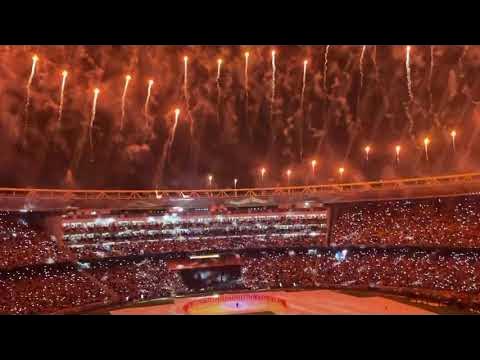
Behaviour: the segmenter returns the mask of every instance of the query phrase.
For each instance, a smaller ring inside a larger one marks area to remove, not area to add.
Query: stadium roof
[[[314,203],[329,203],[395,199],[463,195],[476,193],[480,194],[480,173],[466,174],[408,179],[369,182],[323,185],[267,188],[245,189],[219,189],[183,190],[77,190],[55,189],[28,189],[0,188],[0,209],[14,211],[45,211],[75,209],[152,209],[179,206],[186,208],[208,207],[212,205],[239,206],[263,206],[308,201]]]

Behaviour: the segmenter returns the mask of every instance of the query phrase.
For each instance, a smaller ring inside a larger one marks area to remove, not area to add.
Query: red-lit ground
[[[405,304],[391,299],[379,296],[355,296],[336,291],[326,290],[318,290],[314,291],[246,293],[223,295],[216,297],[209,297],[176,299],[173,304],[128,308],[111,311],[112,314],[126,315],[132,314],[239,314],[268,312],[278,314],[434,314],[434,313],[414,306]]]

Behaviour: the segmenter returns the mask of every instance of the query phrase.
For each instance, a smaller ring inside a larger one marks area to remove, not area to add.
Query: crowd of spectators
[[[167,297],[175,295],[176,291],[181,292],[186,290],[182,282],[179,274],[168,269],[165,261],[161,259],[148,257],[138,260],[112,259],[94,263],[89,266],[88,273],[100,282],[106,285],[119,295],[119,300],[125,302]]]
[[[316,254],[272,252],[256,257],[246,258],[243,267],[243,275],[245,286],[252,289],[273,288],[301,288],[338,286],[347,287],[355,286],[377,288],[386,287],[432,289],[474,294],[480,292],[480,253],[469,251],[430,251],[407,248],[397,249],[370,249],[351,249],[343,252],[331,250],[317,250]]]
[[[267,248],[276,248],[306,246],[317,246],[326,244],[326,218],[325,213],[298,214],[268,216],[264,215],[252,216],[217,216],[207,215],[200,217],[185,217],[173,216],[153,218],[123,220],[119,221],[114,218],[105,218],[82,222],[64,223],[65,239],[71,250],[81,259],[88,259],[173,252],[185,252],[232,250]]]
[[[183,240],[176,239],[166,240],[158,240],[154,239],[144,240],[134,239],[116,243],[108,243],[71,247],[72,252],[76,254],[77,258],[81,260],[88,260],[108,258],[123,257],[133,255],[148,255],[164,253],[190,253],[206,251],[212,251],[260,249],[294,247],[317,246],[324,238],[302,234],[289,234],[289,236],[238,236],[222,237],[202,238]]]
[[[81,220],[69,219],[63,227],[66,239],[55,237],[56,231],[48,231],[41,217],[28,214],[0,213],[0,312],[17,314],[34,313],[50,313],[88,306],[113,305],[196,292],[187,286],[179,272],[168,268],[167,260],[180,258],[187,253],[210,251],[234,251],[240,253],[241,273],[239,288],[250,290],[335,287],[344,288],[401,289],[424,292],[442,292],[455,299],[480,299],[480,198],[476,196],[465,197],[373,202],[335,206],[329,247],[326,242],[326,217],[313,212],[306,215],[276,213],[250,215],[205,215],[190,217],[167,214],[142,220],[125,217],[120,221],[102,217],[97,221],[85,215]]]
[[[331,249],[320,248],[305,250],[263,250],[241,254],[241,275],[238,288],[253,290],[331,288],[407,289],[411,291],[442,292],[451,298],[468,298],[472,301],[479,301],[480,283],[480,253],[475,251],[420,250],[411,248],[385,249],[372,248],[338,251]],[[13,313],[49,313],[85,305],[114,305],[196,292],[187,286],[179,272],[168,268],[166,259],[145,256],[131,259],[108,259],[71,265],[67,264],[47,265],[0,273],[0,312]]]
[[[111,293],[109,289],[84,272],[78,270],[76,266],[68,264],[60,264],[58,265],[44,265],[19,269],[7,272],[0,272],[0,313],[17,314],[52,313],[64,309],[70,309],[84,305],[99,304],[109,304],[115,302],[115,295]]]
[[[40,264],[50,264],[72,260],[72,255],[68,250],[63,247],[59,246],[59,240],[52,234],[48,234],[43,225],[34,216],[26,214],[15,214],[4,212],[0,214],[0,270],[12,269],[24,266]]]
[[[438,247],[467,248],[480,248],[480,196],[467,196],[469,197],[441,198],[416,200],[384,201],[339,205],[333,223],[331,231],[331,244],[340,246],[351,245],[415,246]]]

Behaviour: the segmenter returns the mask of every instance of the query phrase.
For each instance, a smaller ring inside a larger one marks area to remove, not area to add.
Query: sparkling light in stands
[[[340,176],[340,180],[343,180],[343,175],[345,171],[344,167],[340,167],[338,170],[339,176]]]
[[[234,180],[234,189],[238,188],[237,187],[238,180],[236,177]]]
[[[213,176],[211,175],[208,176],[208,181],[209,187],[212,187]]]

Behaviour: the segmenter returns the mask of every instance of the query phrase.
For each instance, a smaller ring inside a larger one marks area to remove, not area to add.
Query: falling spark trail
[[[459,66],[461,71],[462,77],[464,76],[464,59],[469,49],[469,45],[465,45],[463,48],[463,51],[458,61]]]
[[[431,113],[433,109],[433,105],[432,86],[432,82],[434,63],[434,47],[432,44],[430,47],[430,62],[429,79],[429,83],[428,88],[430,104],[430,111]]]
[[[148,82],[147,95],[144,107],[144,110],[145,116],[148,116],[148,107],[151,94],[151,89],[154,82],[153,80],[149,80]]]
[[[410,59],[410,54],[411,48],[412,47],[408,46],[406,48],[406,58],[405,65],[406,63],[407,81],[408,90],[410,101],[413,101],[413,97],[411,80],[411,76]]]
[[[168,141],[166,157],[167,159],[170,157],[171,149],[172,146],[174,141],[176,130],[178,122],[180,111],[181,110],[177,109],[175,111],[175,118],[171,133],[170,137]]]
[[[361,52],[359,64],[360,72],[360,91],[357,92],[357,98],[356,109],[357,107],[356,116],[358,118],[360,118],[360,110],[359,112],[361,97],[361,91],[363,87],[363,77],[364,79],[363,66],[364,54],[366,49],[366,45],[364,45]],[[367,157],[368,159],[368,154]]]
[[[274,108],[275,94],[275,82],[276,70],[275,55],[275,51],[272,51],[272,86],[271,103],[271,107],[270,116],[272,119],[273,115]]]
[[[220,115],[221,95],[221,88],[220,84],[221,72],[222,59],[218,59],[217,64],[218,64],[217,69],[216,86],[217,84],[217,121],[220,122]]]
[[[398,166],[400,159],[400,149],[401,149],[399,145],[397,145],[395,149],[396,151],[396,160]]]
[[[187,87],[188,81],[188,58],[186,55],[184,58],[184,94],[186,99],[188,99],[188,85]]]
[[[95,88],[94,91],[94,96],[92,106],[90,123],[89,130],[90,146],[93,154],[93,144],[92,133],[94,121],[95,120],[97,101],[99,92],[100,92],[98,88]]]
[[[62,80],[60,94],[60,99],[59,110],[58,121],[61,122],[62,115],[63,111],[64,95],[64,91],[66,82],[66,80],[68,73],[65,69],[62,73]]]
[[[301,118],[300,137],[300,159],[304,158],[303,157],[303,141],[304,121],[304,105],[303,107],[304,101],[304,96],[306,81],[306,72],[307,68],[308,60],[304,60],[303,75],[303,76],[300,105]]]
[[[125,103],[128,86],[131,79],[131,75],[127,75],[125,79],[125,83],[122,96],[121,115],[121,126],[120,124],[121,129],[123,128],[123,124],[125,115]]]
[[[403,104],[406,116],[409,121],[409,125],[408,130],[410,135],[414,140],[413,128],[414,130],[414,121],[411,115],[409,105],[407,102],[404,102]]]
[[[363,81],[364,77],[363,68],[364,56],[366,48],[366,46],[365,44],[362,48],[360,59],[360,89],[364,88],[363,87]]]
[[[169,135],[166,142],[164,144],[161,158],[160,159],[160,165],[155,176],[155,182],[157,182],[162,178],[165,166],[166,163],[169,156],[170,150],[173,143],[174,138],[180,112],[180,110],[176,108],[175,113],[175,120]]]
[[[327,45],[325,49],[324,67],[324,75],[323,77],[324,83],[323,85],[325,93],[327,90],[327,80],[328,62],[328,54],[330,46],[331,45]]]
[[[364,150],[365,150],[366,156],[366,160],[368,164],[369,158],[369,153],[371,148],[369,147],[371,146],[366,146]]]
[[[372,59],[374,67],[375,77],[377,84],[379,80],[378,68],[377,63],[377,46],[374,46],[373,52],[372,55]]]
[[[187,114],[190,120],[190,132],[192,139],[194,135],[193,130],[194,132],[194,127],[193,118],[190,111],[189,101],[188,86],[188,56],[184,56],[184,94],[186,106]]]
[[[430,142],[431,141],[427,138],[425,138],[424,143],[425,150],[426,160],[429,161],[428,150],[428,146]]]
[[[28,110],[30,102],[30,95],[31,85],[35,74],[36,66],[38,60],[38,56],[37,55],[33,55],[32,60],[32,66],[30,75],[28,80],[27,87],[27,95],[25,109],[25,114],[28,115]]]
[[[456,135],[456,131],[453,130],[450,135],[451,135],[452,139],[452,144],[454,154],[456,151],[455,139]]]
[[[245,68],[244,72],[245,92],[248,99],[248,74],[249,56],[249,52],[246,52],[245,55]]]
[[[304,61],[303,74],[303,78],[302,85],[301,96],[300,107],[303,112],[304,95],[306,82],[306,73],[308,61],[306,60]]]
[[[246,121],[248,125],[249,102],[249,98],[248,75],[249,56],[249,52],[245,52],[245,62],[244,79],[245,85],[244,83],[245,89],[245,109]],[[251,130],[248,131],[250,131],[250,135],[252,138]],[[249,125],[248,128],[250,129]]]

